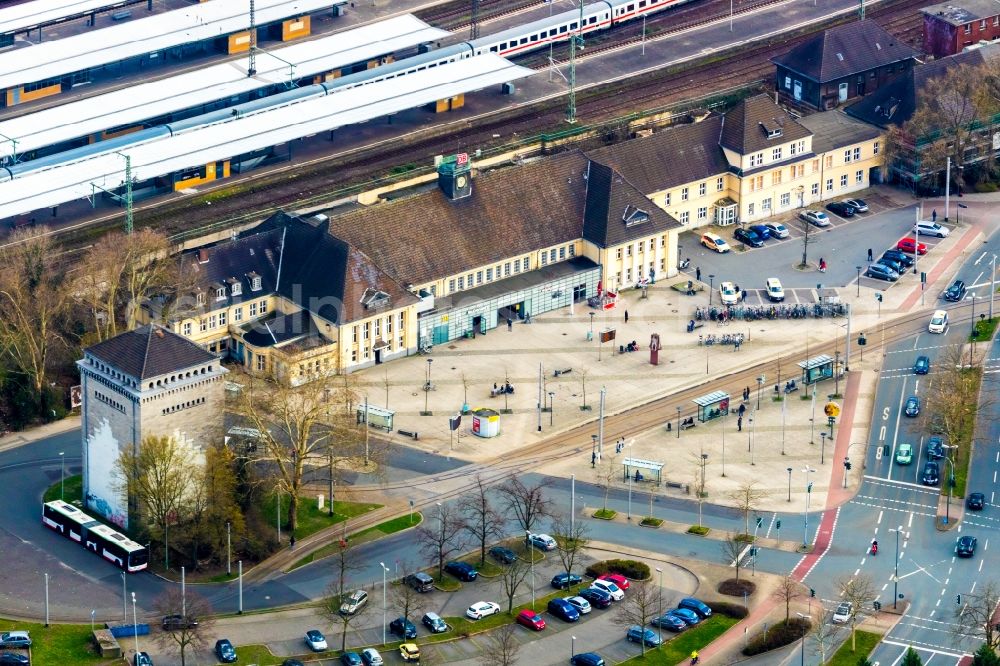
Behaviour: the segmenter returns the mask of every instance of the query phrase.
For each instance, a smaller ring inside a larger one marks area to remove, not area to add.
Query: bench
[[[554,372],[554,377],[560,377],[561,375],[565,375],[570,373],[572,372],[572,368],[569,368],[565,369],[556,369]]]
[[[418,440],[418,432],[400,429],[396,431],[403,436],[412,438],[414,440]]]
[[[697,427],[695,422],[694,417],[689,417],[681,421],[680,428],[681,430],[685,430],[690,428]]]
[[[126,9],[117,11],[112,14],[111,17],[113,21],[120,21],[125,20],[131,18],[132,14],[130,10]]]

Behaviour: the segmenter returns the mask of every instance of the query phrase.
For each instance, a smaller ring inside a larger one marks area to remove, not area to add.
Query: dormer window
[[[643,210],[631,205],[627,205],[623,214],[622,219],[627,228],[635,225],[644,223],[649,221],[649,214]]]
[[[367,288],[361,298],[361,304],[367,309],[376,309],[388,305],[389,301],[389,296],[386,292],[372,288]]]
[[[260,275],[255,272],[250,272],[248,276],[251,286],[251,291],[260,291],[262,288],[262,279]]]
[[[196,301],[197,305],[204,305],[206,301],[206,296],[204,291],[200,291],[195,293]]]
[[[232,277],[227,280],[227,282],[230,288],[230,294],[233,296],[239,296],[242,292],[242,285],[236,278]]]
[[[224,284],[218,283],[213,283],[212,288],[214,291],[216,300],[225,300],[226,296],[226,289]]]

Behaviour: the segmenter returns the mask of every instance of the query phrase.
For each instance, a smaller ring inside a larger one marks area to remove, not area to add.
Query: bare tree
[[[460,375],[460,380],[462,384],[463,388],[463,406],[468,404],[468,390],[470,381],[464,371]]]
[[[214,620],[211,607],[205,598],[194,592],[183,593],[177,585],[171,585],[154,601],[153,606],[159,616],[180,616],[180,620],[169,625],[171,628],[154,634],[156,643],[166,649],[175,649],[179,655],[181,666],[186,666],[186,653],[188,649],[197,650],[205,648],[214,636]]]
[[[1000,587],[995,580],[987,580],[978,590],[976,594],[961,594],[961,604],[955,609],[955,622],[951,631],[959,641],[970,640],[984,643],[992,648],[1000,647],[1000,634],[997,630],[997,625],[994,617],[996,610],[1000,604]]]
[[[506,518],[494,509],[488,495],[488,489],[478,473],[475,478],[475,488],[460,499],[458,505],[465,517],[464,525],[466,530],[479,546],[481,564],[485,562],[487,544],[491,539],[503,536]]]
[[[418,614],[425,610],[427,603],[427,597],[406,582],[406,575],[415,572],[411,568],[404,563],[402,570],[405,572],[403,580],[395,584],[394,583],[391,598],[391,607],[399,612],[401,616],[408,620],[413,616]]]
[[[579,373],[582,395],[582,400],[581,411],[586,411],[591,409],[587,402],[586,395],[586,382],[589,371],[589,368],[582,368]]]
[[[868,606],[877,598],[878,593],[875,585],[869,576],[860,575],[852,577],[845,577],[838,580],[837,585],[841,593],[843,600],[850,603],[851,607],[848,620],[851,628],[852,652],[856,651],[856,627],[860,620],[861,611]]]
[[[602,457],[600,461],[596,463],[595,468],[596,485],[603,490],[604,501],[603,506],[603,510],[607,513],[607,507],[610,491],[619,473],[616,460],[617,456],[607,455],[606,457]]]
[[[388,369],[386,367],[382,381],[383,386],[385,390],[385,409],[389,410],[389,395],[391,383],[388,373]]]
[[[348,574],[360,568],[352,543],[345,539],[337,541],[337,548],[332,558],[334,576],[327,588],[326,595],[323,599],[321,606],[324,613],[334,624],[341,624],[341,650],[346,650],[346,638],[350,624],[363,616],[368,607],[366,603],[355,612],[345,612],[344,603],[355,589],[348,581]]]
[[[235,457],[232,451],[223,444],[205,447],[205,466],[194,475],[195,489],[190,508],[190,521],[181,534],[187,539],[190,552],[189,560],[198,568],[204,556],[200,554],[203,547],[207,547],[216,562],[226,562],[227,546],[227,524],[236,535],[243,534],[245,530],[244,518],[237,501],[237,477],[234,473]]]
[[[564,516],[560,516],[552,522],[552,535],[558,544],[557,553],[567,574],[572,574],[573,569],[579,555],[589,542],[588,536],[589,530],[586,524],[582,521],[572,521]]]
[[[774,597],[778,600],[784,602],[786,609],[786,616],[785,621],[788,622],[790,618],[790,603],[801,596],[801,585],[789,576],[785,576],[779,583],[774,593]]]
[[[457,507],[451,504],[439,504],[437,508],[437,520],[425,520],[416,530],[416,538],[422,553],[435,560],[438,571],[437,576],[438,580],[442,580],[444,563],[452,554],[460,551],[464,546],[462,535],[466,528],[465,524],[460,515]]]
[[[517,637],[517,625],[509,622],[488,633],[486,639],[487,645],[480,658],[480,663],[484,666],[514,666],[518,661],[521,644]]]
[[[749,481],[744,483],[729,494],[729,499],[735,503],[737,509],[743,514],[745,522],[745,534],[749,534],[749,517],[750,513],[756,510],[760,501],[768,496],[769,492],[766,490],[758,488],[758,483],[755,481]]]
[[[509,514],[516,519],[522,530],[530,532],[540,518],[551,515],[551,503],[544,493],[545,480],[540,480],[534,485],[527,485],[521,481],[519,477],[515,476],[509,479],[498,488],[503,503]]]
[[[799,268],[806,268],[808,265],[808,248],[815,238],[813,238],[815,231],[814,226],[807,220],[799,218],[800,227],[802,232],[802,259]]]
[[[518,558],[503,567],[502,572],[499,578],[499,583],[501,591],[508,603],[507,614],[512,613],[513,606],[513,602],[521,585],[523,584],[531,569],[531,565],[529,561],[525,561]],[[529,557],[533,556],[533,553],[529,552]]]
[[[621,626],[627,627],[638,625],[644,630],[651,620],[657,616],[658,610],[662,607],[661,588],[647,580],[632,581],[629,593],[623,601],[618,604],[616,619]],[[643,656],[645,652],[645,640],[639,640]]]
[[[725,539],[723,539],[720,545],[726,563],[735,567],[737,581],[739,580],[742,556],[743,552],[747,545],[740,535],[731,533],[727,533]]]
[[[819,620],[813,624],[811,634],[815,644],[814,652],[820,655],[821,659],[821,663],[825,664],[827,660],[827,654],[834,646],[836,642],[836,636],[839,632],[839,626],[832,623],[832,613],[821,609]]]

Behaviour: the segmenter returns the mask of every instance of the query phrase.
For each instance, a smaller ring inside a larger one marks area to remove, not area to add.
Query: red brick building
[[[962,0],[961,4],[943,3],[923,8],[923,47],[926,54],[939,58],[959,53],[965,48],[1000,39],[1000,4],[991,0]]]

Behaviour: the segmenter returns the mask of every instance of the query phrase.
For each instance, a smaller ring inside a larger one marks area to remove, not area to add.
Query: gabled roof
[[[226,299],[217,301],[215,293],[206,293],[207,304],[220,303],[233,304],[274,292],[278,275],[278,268],[280,261],[282,234],[280,229],[275,228],[268,231],[260,232],[255,230],[233,239],[185,252],[181,259],[184,273],[195,276],[195,283],[208,292],[216,285],[226,286]],[[252,279],[255,275],[261,278],[261,289],[252,292]],[[241,294],[232,296],[232,285],[235,281],[241,285]]]
[[[587,183],[586,205],[582,236],[600,247],[609,247],[637,238],[647,237],[681,226],[675,219],[654,204],[638,189],[612,168],[591,160]]]
[[[920,9],[922,13],[956,26],[964,25],[973,21],[990,18],[994,16],[1000,15],[1000,5],[993,0],[961,0],[961,2],[944,2]]]
[[[172,373],[211,361],[217,360],[216,355],[210,353],[186,338],[154,324],[137,328],[96,344],[86,349],[86,353],[130,376],[140,380]]]
[[[643,192],[652,193],[676,187],[688,183],[724,174],[728,169],[728,164],[718,142],[722,125],[722,116],[713,114],[701,121],[689,124],[678,125],[658,131],[652,135],[597,149],[587,153],[591,159],[614,169]]]
[[[724,119],[719,143],[723,147],[745,155],[809,137],[811,133],[804,127],[793,119],[766,94],[761,94],[742,101],[726,114]]]
[[[886,129],[891,125],[900,126],[906,123],[912,116],[917,106],[919,94],[929,80],[943,75],[949,68],[964,64],[975,67],[1000,58],[1000,45],[992,45],[983,48],[953,55],[914,67],[903,75],[844,109],[846,113],[861,120]]]
[[[390,272],[403,284],[418,285],[511,257],[580,238],[587,187],[586,175],[588,160],[581,151],[573,150],[559,155],[516,167],[482,173],[472,181],[472,195],[456,201],[449,200],[438,188],[358,210],[330,220],[331,233],[363,251],[376,265]]]
[[[772,62],[820,83],[824,83],[893,63],[915,58],[919,55],[914,49],[897,39],[871,20],[863,20],[842,25],[826,30],[780,56],[773,58]]]

